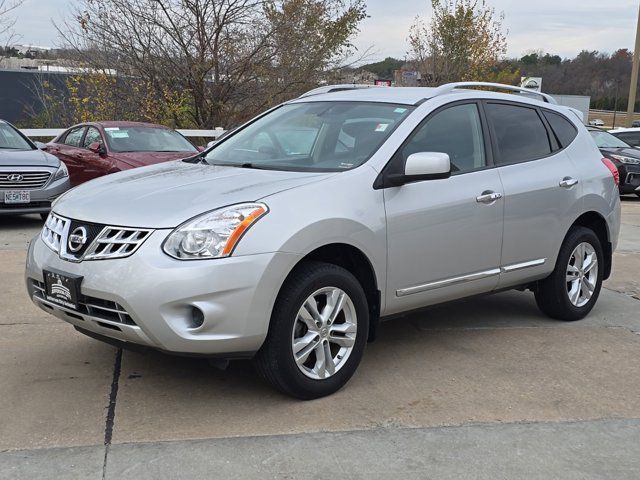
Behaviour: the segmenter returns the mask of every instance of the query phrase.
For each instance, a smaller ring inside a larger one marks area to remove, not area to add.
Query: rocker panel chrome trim
[[[547,259],[543,258],[520,263],[513,264],[497,268],[442,280],[396,290],[396,296],[400,297],[423,292],[435,289],[454,285],[482,279],[487,278],[504,273],[509,273],[538,266],[545,264]]]

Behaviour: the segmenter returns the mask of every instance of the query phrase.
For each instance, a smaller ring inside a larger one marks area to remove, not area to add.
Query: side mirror
[[[451,177],[451,165],[449,155],[445,153],[437,152],[418,152],[410,155],[407,159],[405,165],[405,170],[403,174],[392,174],[387,177],[388,184],[392,186],[400,186],[412,182],[428,180],[445,179]]]
[[[38,149],[43,150],[43,151],[47,149],[47,145],[41,142],[38,141],[34,142],[34,143]]]
[[[91,151],[98,154],[102,154],[106,153],[106,151],[102,143],[98,142],[92,142],[87,148]]]

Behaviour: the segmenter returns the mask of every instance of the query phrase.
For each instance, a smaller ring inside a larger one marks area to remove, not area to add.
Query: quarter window
[[[66,145],[77,147],[79,147],[81,142],[84,131],[84,127],[77,127],[69,131],[65,138],[64,143]]]
[[[551,145],[547,130],[536,110],[533,108],[504,104],[488,103],[485,108],[489,120],[493,125],[499,154],[497,160],[497,164],[506,164],[523,162],[540,158],[551,154]]]
[[[440,152],[449,154],[453,173],[467,172],[486,167],[486,158],[482,127],[477,105],[473,103],[453,106],[436,113],[414,132],[401,151],[403,164],[411,154],[421,152]]]
[[[544,110],[543,113],[550,125],[556,137],[561,148],[564,148],[571,144],[576,137],[578,132],[574,125],[571,122],[561,115],[553,112]]]

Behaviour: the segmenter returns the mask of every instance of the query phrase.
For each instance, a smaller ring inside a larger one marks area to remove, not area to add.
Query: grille
[[[52,213],[50,213],[44,225],[41,233],[41,237],[45,244],[58,253],[60,253],[63,239],[67,240],[69,221]]]
[[[62,258],[73,261],[79,262],[83,260],[97,260],[121,258],[127,257],[134,253],[151,234],[153,230],[147,229],[107,226],[67,219],[51,213],[44,225],[41,236],[44,242]],[[69,251],[68,241],[69,235],[75,233],[81,226],[86,234],[86,240],[83,246],[74,252]]]
[[[84,259],[89,260],[126,257],[134,253],[150,234],[152,230],[138,229],[133,229],[117,227],[105,227],[88,249],[84,255]]]
[[[115,302],[85,295],[81,295],[77,311],[78,313],[88,315],[100,319],[132,326],[136,326],[136,324],[126,310],[122,306]],[[37,280],[31,279],[31,283],[33,287],[33,293],[38,299],[46,301],[45,294],[45,285]]]
[[[40,189],[47,183],[52,173],[45,171],[18,171],[16,172],[0,172],[0,188],[4,189],[8,188],[24,190]]]

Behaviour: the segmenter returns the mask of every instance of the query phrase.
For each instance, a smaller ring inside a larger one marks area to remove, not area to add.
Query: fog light
[[[202,326],[204,322],[204,313],[198,307],[194,306],[193,306],[191,310],[191,323],[190,328],[196,329]]]

